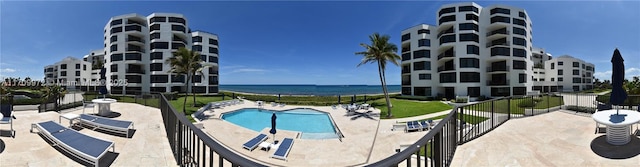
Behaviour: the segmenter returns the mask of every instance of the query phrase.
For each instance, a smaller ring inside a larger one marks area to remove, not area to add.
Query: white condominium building
[[[532,55],[546,55],[546,53],[540,54],[533,53],[542,49],[534,49],[532,42],[532,23],[525,10],[520,8],[500,5],[495,5],[484,8],[472,2],[443,5],[436,13],[438,22],[437,26],[423,24],[411,27],[401,32],[401,52],[402,62],[401,73],[402,95],[454,98],[456,96],[469,96],[473,98],[481,96],[495,97],[500,96],[525,95],[529,92],[538,90],[542,91],[545,86],[536,87],[536,80],[540,78],[557,78],[550,75],[541,75],[539,70],[534,70],[534,66],[545,66],[551,60],[551,56],[537,58]],[[553,85],[544,83],[548,91],[554,85],[557,90],[558,84]],[[580,89],[588,88],[586,83],[582,84]],[[594,67],[591,63],[584,66]],[[591,80],[584,80],[584,82],[591,82]],[[592,75],[592,70],[588,75]]]
[[[91,81],[91,63],[72,57],[67,57],[62,60],[52,65],[48,65],[44,67],[45,83],[50,84],[57,84],[62,85],[68,88],[73,89],[77,88],[83,84]]]
[[[89,80],[100,80],[100,63],[106,70],[106,86],[111,94],[136,94],[140,92],[183,92],[187,90],[183,85],[186,80],[184,75],[176,75],[169,73],[171,66],[165,62],[182,46],[198,52],[207,66],[203,71],[192,78],[193,88],[193,93],[218,94],[218,61],[219,57],[217,35],[202,31],[191,31],[184,16],[180,14],[170,13],[154,13],[148,16],[144,16],[136,14],[129,14],[112,17],[104,27],[104,49],[93,51],[82,59],[90,65]]]

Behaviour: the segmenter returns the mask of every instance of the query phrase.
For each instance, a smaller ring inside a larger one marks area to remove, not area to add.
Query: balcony
[[[126,73],[141,74],[146,74],[146,71],[143,69],[137,69],[134,68],[130,69],[126,69]]]
[[[410,86],[411,85],[411,81],[410,80],[408,81],[402,81],[402,86]]]
[[[437,36],[437,38],[439,38],[443,35],[451,33],[454,33],[454,31],[453,27],[450,28],[444,31],[441,31]]]
[[[510,41],[508,40],[504,41],[494,41],[486,43],[486,46],[487,48],[495,46],[510,46]]]
[[[498,34],[505,35],[509,35],[510,33],[511,32],[507,30],[503,28],[504,29],[500,29],[496,30],[486,33],[486,37],[490,37],[490,36]]]
[[[455,57],[455,51],[451,50],[447,50],[449,51],[446,51],[438,55],[438,60],[439,60],[446,57]]]
[[[136,52],[145,53],[145,51],[143,49],[139,48],[131,47],[126,48],[126,51],[129,52]]]
[[[403,74],[409,74],[411,72],[407,67],[406,69],[402,69],[401,72]]]
[[[508,80],[496,80],[498,81],[487,80],[487,86],[502,86],[509,85],[510,81],[511,80],[506,79]]]
[[[437,70],[437,72],[448,71],[455,70],[455,64],[454,64],[450,66],[439,66]]]
[[[403,47],[401,51],[402,51],[402,53],[411,51],[411,48],[409,47],[405,47],[407,48]]]
[[[496,67],[487,67],[487,72],[505,72],[509,71],[510,67],[511,66],[498,66]]]

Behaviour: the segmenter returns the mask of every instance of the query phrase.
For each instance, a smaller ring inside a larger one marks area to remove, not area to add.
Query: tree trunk
[[[388,93],[386,87],[384,72],[384,69],[382,69],[381,64],[379,61],[378,64],[379,75],[381,83],[381,84],[385,98],[388,111],[387,112],[387,118],[391,118],[393,116],[391,112],[391,105]]]
[[[183,114],[187,115],[185,114],[187,114],[186,111],[186,104],[188,96],[188,87],[190,79],[189,80],[189,76],[187,73],[186,78],[187,76],[185,84],[186,87],[184,100],[183,105]]]
[[[193,96],[193,106],[196,107],[197,106],[196,103],[196,96],[194,92],[193,94],[193,87],[196,85],[194,84],[193,84],[190,89]],[[193,77],[196,75],[194,74],[190,75]]]

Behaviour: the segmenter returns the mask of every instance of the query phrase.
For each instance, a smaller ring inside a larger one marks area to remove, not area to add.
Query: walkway
[[[606,143],[606,138],[604,133],[595,134],[595,123],[590,116],[575,115],[571,111],[561,110],[555,112],[517,119],[511,119],[491,132],[458,147],[451,166],[638,166],[640,162],[640,139],[634,138],[630,144],[622,146],[611,146]]]

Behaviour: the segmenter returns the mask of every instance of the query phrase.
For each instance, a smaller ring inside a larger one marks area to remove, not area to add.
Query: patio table
[[[626,110],[620,109],[617,115],[615,109],[611,110],[606,110],[597,112],[592,115],[592,117],[597,123],[603,124],[607,126],[606,133],[607,142],[613,145],[624,145],[629,143],[631,134],[631,125],[640,121],[640,112],[630,110]]]
[[[93,99],[92,102],[98,104],[99,108],[99,110],[98,114],[102,116],[108,116],[111,114],[110,105],[112,103],[118,102],[116,101],[118,100],[107,98],[103,98],[99,99]]]

